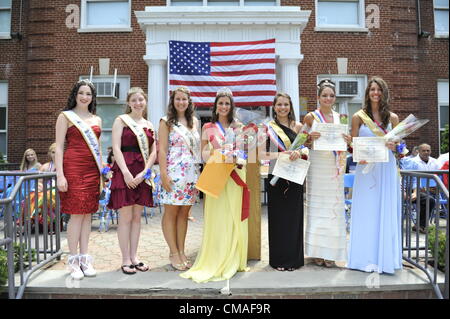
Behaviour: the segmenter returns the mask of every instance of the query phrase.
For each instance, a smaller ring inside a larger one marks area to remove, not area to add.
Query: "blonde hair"
[[[34,167],[35,165],[39,163],[38,160],[36,152],[32,148],[28,148],[30,149],[25,150],[21,163],[20,168],[21,171],[25,171],[29,169]],[[34,163],[31,163],[29,164],[26,158],[26,156],[29,151],[31,151],[33,152],[35,156],[35,160]]]
[[[49,147],[48,152],[48,154],[50,161],[52,160],[51,155],[52,151],[56,151],[56,143],[52,143]]]
[[[136,94],[138,93],[142,95],[146,101],[147,105],[148,103],[148,97],[145,93],[143,89],[139,87],[133,87],[131,88],[130,88],[127,94],[125,114],[128,114],[132,112],[131,108],[128,103],[132,95]],[[145,108],[143,114],[143,118],[147,120],[147,116],[148,116],[147,112],[147,108]]]

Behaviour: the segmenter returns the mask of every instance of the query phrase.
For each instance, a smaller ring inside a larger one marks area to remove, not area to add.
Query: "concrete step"
[[[207,299],[240,298],[248,299],[253,298],[334,298],[356,299],[365,298],[397,298],[401,299],[410,298],[435,298],[433,291],[424,273],[416,269],[406,267],[392,275],[372,273],[368,273],[340,268],[327,269],[313,265],[308,265],[292,272],[239,272],[229,282],[229,291],[226,281],[204,283],[200,284],[180,277],[178,272],[151,271],[134,275],[125,275],[120,271],[99,272],[96,277],[75,281],[70,278],[67,271],[59,270],[41,270],[33,274],[25,291],[24,298],[137,298],[203,298]],[[438,282],[443,284],[444,280],[443,274],[438,274]]]

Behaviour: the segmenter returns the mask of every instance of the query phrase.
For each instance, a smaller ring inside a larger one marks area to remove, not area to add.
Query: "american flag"
[[[228,87],[233,93],[234,101],[236,106],[270,106],[276,93],[275,48],[275,39],[241,42],[201,42],[169,41],[169,87],[171,91],[180,86],[189,87],[195,107],[213,107],[216,92],[223,87]]]

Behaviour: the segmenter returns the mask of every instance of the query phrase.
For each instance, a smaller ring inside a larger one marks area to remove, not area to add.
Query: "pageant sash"
[[[344,151],[333,151],[333,152],[335,156],[337,172],[337,175],[341,175],[345,173],[346,159],[346,152]],[[315,120],[320,123],[327,123],[323,114],[320,110],[315,110],[315,111],[311,113]],[[340,114],[332,110],[333,116],[333,123],[340,123],[339,115]]]
[[[149,144],[148,142],[148,138],[144,130],[144,128],[137,124],[134,119],[132,119],[128,114],[124,114],[119,116],[119,117],[132,131],[135,135],[137,139],[141,154],[144,160],[145,165],[147,165],[150,154]],[[155,185],[150,179],[144,179],[145,183],[155,189]],[[149,128],[152,130],[154,128]]]
[[[194,136],[194,134],[183,125],[179,123],[177,124],[172,125],[172,128],[182,137],[191,153],[195,158],[197,158],[199,147],[199,143],[198,139]],[[164,120],[167,124],[167,116],[165,116],[160,119]]]
[[[277,146],[280,151],[284,151],[288,150],[291,145],[291,141],[290,140],[283,130],[278,126],[274,120],[273,120],[268,123],[268,133],[269,137],[273,143]]]
[[[364,123],[375,135],[379,137],[383,137],[387,132],[386,131],[381,125],[377,123],[377,124],[370,118],[364,110],[359,110],[356,114],[359,116]]]
[[[103,168],[101,155],[100,150],[99,141],[97,137],[91,127],[85,122],[73,111],[69,110],[70,111],[64,111],[62,112],[67,119],[79,130],[90,150],[95,160],[99,170],[101,177],[101,172]]]

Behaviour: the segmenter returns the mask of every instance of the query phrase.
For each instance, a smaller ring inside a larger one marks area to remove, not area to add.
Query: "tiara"
[[[181,86],[177,87],[174,91],[174,92],[176,91],[180,91],[184,93],[190,94],[191,93],[189,89],[185,86]]]
[[[91,80],[87,79],[82,79],[77,82],[78,83],[84,82],[89,84],[93,84],[93,82]]]
[[[226,87],[224,87],[220,89],[217,92],[216,97],[220,95],[225,96],[233,97],[232,91],[228,88]]]
[[[329,85],[333,87],[336,85],[330,80],[328,79],[324,79],[326,80],[322,80],[317,86],[319,88],[324,85]]]

